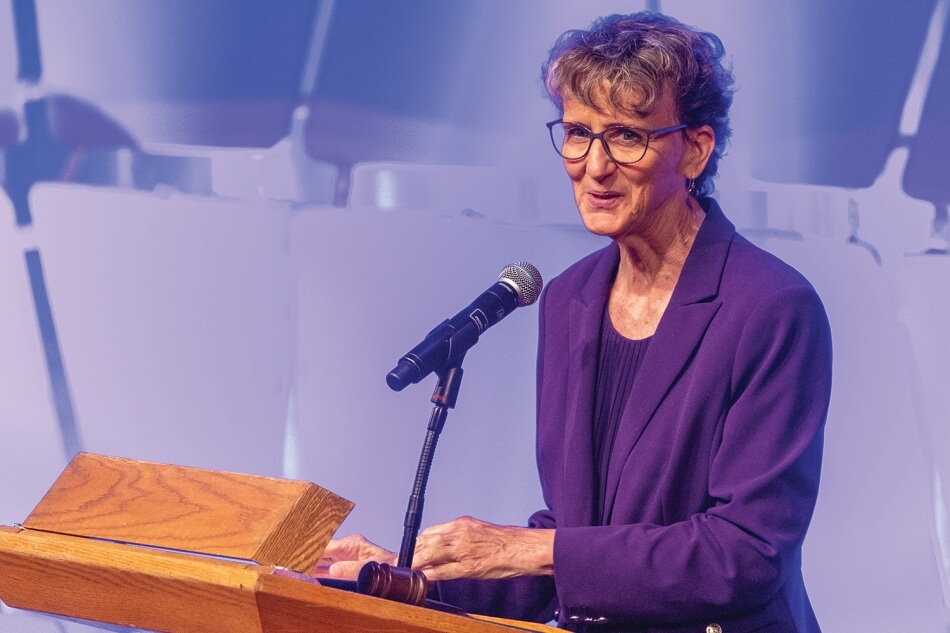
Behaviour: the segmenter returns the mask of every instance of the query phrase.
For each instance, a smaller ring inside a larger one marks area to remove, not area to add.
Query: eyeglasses
[[[582,125],[561,120],[555,120],[546,124],[550,132],[552,142],[556,151],[564,158],[570,160],[578,160],[587,156],[595,139],[600,139],[608,156],[618,164],[630,164],[638,162],[644,157],[650,141],[654,137],[685,129],[689,125],[683,124],[651,130],[628,126],[611,126],[596,134]]]

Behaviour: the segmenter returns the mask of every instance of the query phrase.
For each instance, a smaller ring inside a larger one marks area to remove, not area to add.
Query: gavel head
[[[425,601],[427,593],[427,579],[421,571],[400,567],[394,567],[386,563],[370,561],[361,568],[357,580],[357,589],[358,593],[419,606]]]

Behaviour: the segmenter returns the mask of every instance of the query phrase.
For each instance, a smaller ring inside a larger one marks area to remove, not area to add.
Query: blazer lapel
[[[592,425],[602,320],[611,281],[619,259],[619,251],[615,246],[605,250],[592,275],[578,290],[569,307],[570,344],[567,374],[570,393],[565,424],[564,475],[565,498],[572,501],[564,507],[562,521],[564,526],[577,526],[592,525],[595,518],[595,495],[591,492],[597,489],[597,476],[594,472]]]
[[[715,201],[710,199],[707,215],[684,265],[681,275],[667,308],[663,315],[634,381],[610,458],[603,519],[609,523],[620,480],[627,459],[659,406],[689,362],[721,304],[716,298],[725,261],[735,228],[724,216]]]

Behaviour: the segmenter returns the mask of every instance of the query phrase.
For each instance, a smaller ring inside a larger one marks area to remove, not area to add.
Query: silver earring
[[[696,198],[697,192],[696,184],[694,179],[689,179],[688,184],[688,194]]]

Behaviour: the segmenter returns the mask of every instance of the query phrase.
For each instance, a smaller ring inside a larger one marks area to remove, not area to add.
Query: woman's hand
[[[418,537],[412,567],[424,572],[430,581],[458,578],[497,579],[528,575],[553,575],[553,546],[555,529],[538,529],[495,525],[469,517],[462,517],[449,522],[433,526],[423,531]]]
[[[384,562],[395,566],[397,559],[397,555],[369,541],[361,535],[355,534],[337,539],[332,539],[323,552],[313,571],[315,577],[329,577],[350,580],[355,580],[364,564],[370,561]]]
[[[462,517],[452,521],[427,528],[418,536],[413,558],[413,568],[424,572],[429,581],[459,578],[497,579],[529,575],[553,575],[553,546],[555,530],[495,525],[469,517]],[[396,554],[369,541],[361,535],[355,534],[330,541],[313,571],[313,576],[354,580],[365,563],[375,561],[395,565],[398,558]]]

